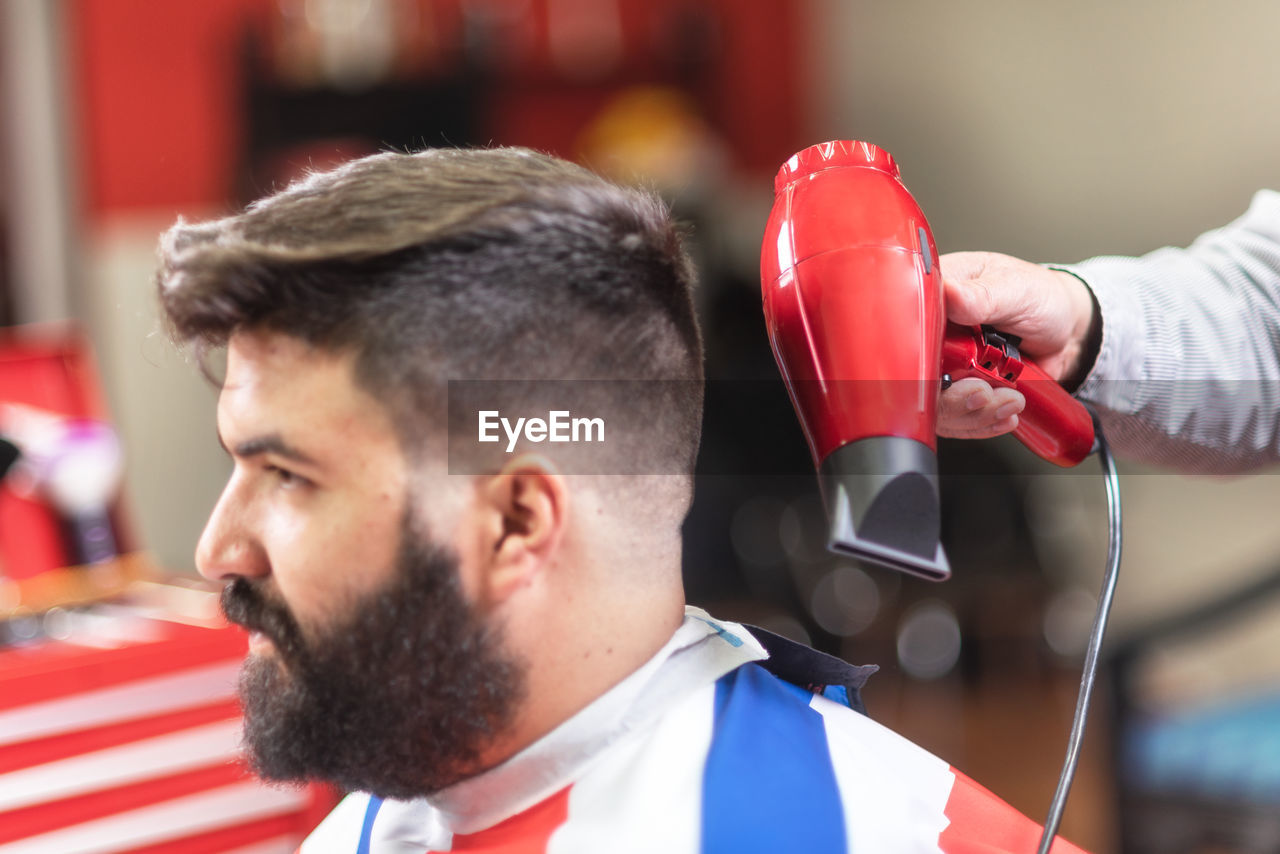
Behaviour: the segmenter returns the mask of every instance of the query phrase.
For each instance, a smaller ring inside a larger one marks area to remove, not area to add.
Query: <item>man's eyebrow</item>
[[[320,465],[316,460],[287,442],[278,434],[273,433],[249,438],[238,443],[234,447],[228,448],[219,431],[218,438],[219,442],[228,453],[239,458],[249,458],[269,454],[302,464],[314,466]]]

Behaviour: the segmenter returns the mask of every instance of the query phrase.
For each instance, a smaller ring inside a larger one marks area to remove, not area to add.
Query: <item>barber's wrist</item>
[[[1059,381],[1070,392],[1075,392],[1086,379],[1096,363],[1101,348],[1102,332],[1102,316],[1096,297],[1083,279],[1072,271],[1056,267],[1049,267],[1062,278],[1073,305],[1072,317],[1073,321],[1070,339],[1067,347],[1064,371]]]

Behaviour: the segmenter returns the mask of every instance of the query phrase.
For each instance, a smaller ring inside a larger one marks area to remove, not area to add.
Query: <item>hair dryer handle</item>
[[[948,323],[942,352],[942,372],[953,380],[975,376],[995,387],[1013,388],[1023,394],[1026,404],[1013,435],[1030,450],[1047,461],[1065,467],[1077,465],[1092,452],[1095,440],[1092,416],[1084,406],[1030,360],[1023,359],[1017,348],[1018,339],[1004,335],[989,327],[969,327]]]
[[[1091,415],[1081,402],[1072,397],[1058,382],[1052,379],[1032,362],[1025,362],[1023,370],[1014,387],[1025,396],[1026,405],[1019,417],[1019,425],[1014,431],[1014,436],[1037,455],[1059,466],[1068,467],[1077,465],[1092,452],[1095,441],[1094,425]]]

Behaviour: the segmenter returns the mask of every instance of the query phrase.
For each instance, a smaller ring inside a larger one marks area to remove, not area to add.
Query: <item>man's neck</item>
[[[684,590],[677,584],[671,590],[616,590],[608,599],[597,595],[589,608],[584,600],[564,599],[561,607],[547,609],[542,619],[508,623],[508,648],[527,664],[525,698],[513,724],[485,754],[482,767],[492,767],[534,743],[622,681],[658,653],[684,621]]]

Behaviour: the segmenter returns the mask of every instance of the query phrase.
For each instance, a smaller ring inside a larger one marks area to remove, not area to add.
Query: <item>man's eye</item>
[[[295,488],[306,484],[307,480],[287,469],[272,465],[268,465],[264,468],[270,475],[274,476],[282,487],[289,488]]]

